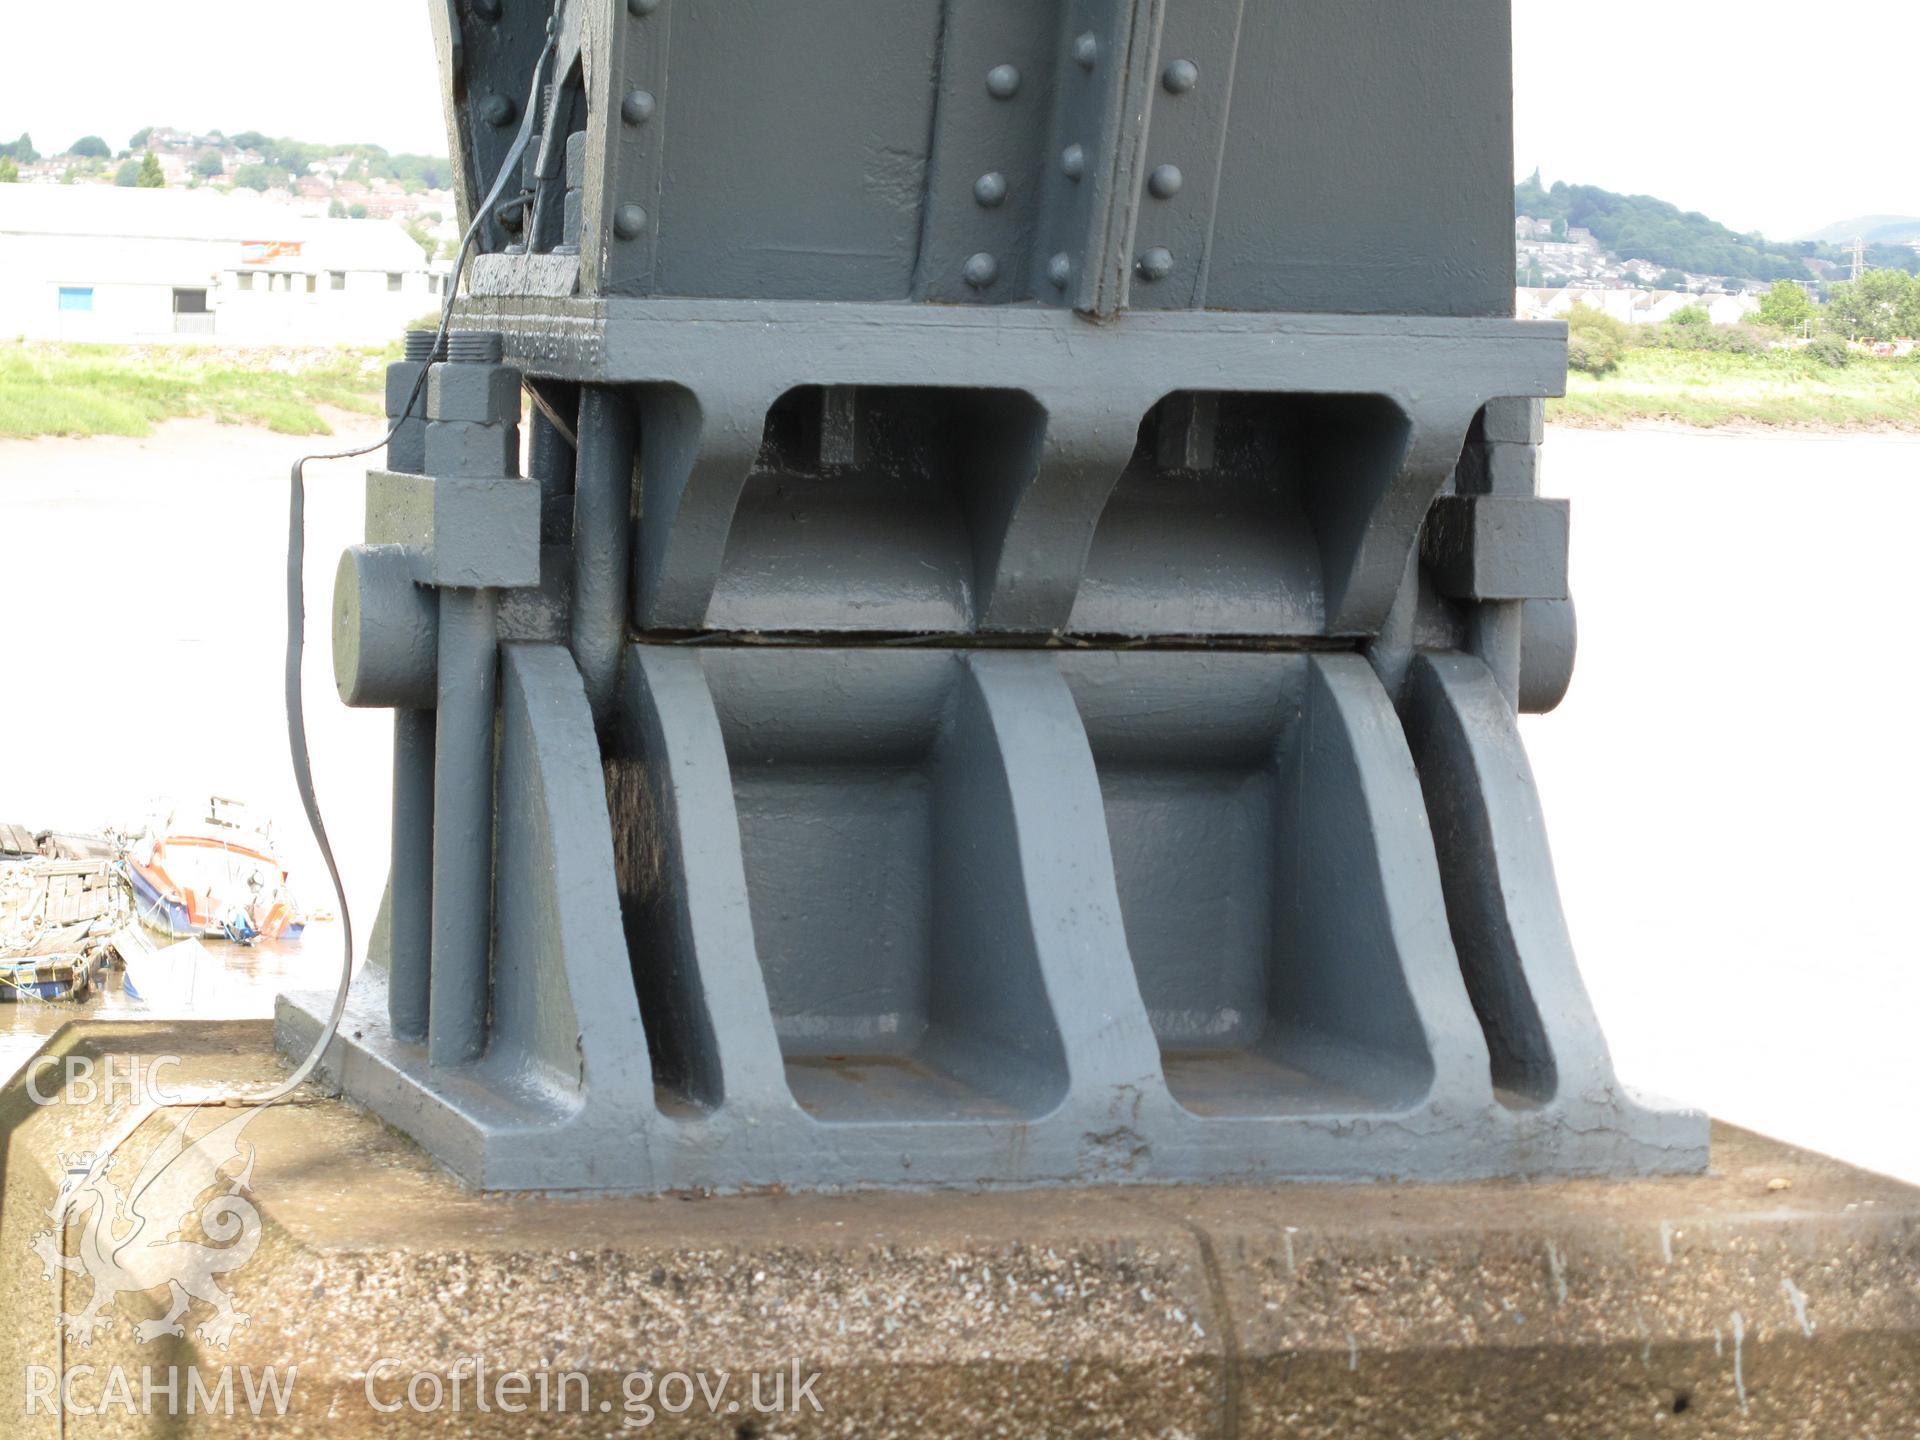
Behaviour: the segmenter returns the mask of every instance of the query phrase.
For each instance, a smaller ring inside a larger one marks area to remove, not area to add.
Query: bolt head
[[[1151,194],[1157,198],[1167,199],[1178,193],[1183,184],[1183,174],[1177,166],[1170,164],[1164,164],[1155,168],[1149,176],[1148,187]]]
[[[1085,171],[1085,153],[1081,144],[1075,143],[1067,146],[1061,153],[1061,168],[1069,179],[1076,181],[1081,179]]]
[[[1163,86],[1169,93],[1178,94],[1190,93],[1196,86],[1198,81],[1198,68],[1192,61],[1181,59],[1169,63],[1165,68],[1162,78]]]
[[[1070,257],[1062,251],[1052,256],[1047,265],[1047,278],[1056,288],[1064,289],[1072,278],[1072,263]]]
[[[430,418],[426,428],[426,472],[435,476],[502,477],[516,474],[519,456],[518,424],[456,420],[436,420]]]
[[[623,120],[630,125],[641,125],[651,119],[655,111],[656,103],[654,95],[645,89],[635,89],[626,95],[622,103],[621,110]]]
[[[1081,33],[1073,42],[1072,51],[1073,60],[1083,69],[1091,71],[1097,60],[1099,49],[1098,39],[1092,31]]]
[[[990,70],[987,77],[987,88],[990,95],[997,99],[1003,100],[1012,98],[1018,92],[1021,82],[1021,73],[1013,64],[1000,64]]]
[[[1005,176],[999,172],[989,172],[980,176],[974,184],[973,191],[976,202],[983,207],[994,208],[1002,204],[1008,194],[1008,186]]]
[[[631,241],[640,237],[645,231],[648,218],[645,209],[639,205],[629,204],[618,207],[615,213],[613,226],[615,234],[619,239]]]
[[[978,252],[967,260],[963,268],[963,276],[967,284],[976,289],[983,289],[993,284],[998,274],[998,263],[996,257],[986,252]]]
[[[455,362],[435,366],[430,374],[425,413],[428,420],[480,424],[517,424],[520,417],[520,372],[502,364],[489,362]]]
[[[1157,281],[1165,278],[1172,272],[1174,261],[1171,252],[1164,247],[1153,247],[1142,253],[1138,259],[1137,270],[1140,277],[1148,281]]]

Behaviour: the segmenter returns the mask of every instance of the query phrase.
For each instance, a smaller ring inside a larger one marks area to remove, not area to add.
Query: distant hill
[[[1850,246],[1856,236],[1864,239],[1870,244],[1920,244],[1920,217],[1889,215],[1871,215],[1838,222],[1803,237],[1808,240],[1840,246]]]
[[[1564,220],[1568,226],[1588,229],[1601,246],[1623,259],[1640,259],[1689,273],[1758,281],[1807,280],[1813,275],[1806,262],[1813,258],[1842,264],[1851,259],[1852,232],[1847,235],[1845,247],[1818,241],[1774,242],[1757,233],[1741,234],[1707,217],[1653,197],[1623,195],[1597,187],[1558,182],[1546,189],[1538,171],[1515,187],[1516,214],[1539,219]],[[1884,243],[1869,245],[1868,265],[1920,273],[1920,256],[1907,246]]]

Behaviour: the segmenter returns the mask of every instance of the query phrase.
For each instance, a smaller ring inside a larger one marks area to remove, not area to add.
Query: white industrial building
[[[17,184],[0,186],[0,337],[73,342],[127,343],[171,340],[225,344],[378,344],[390,339],[439,303],[446,265],[430,266],[421,248],[393,221],[306,218],[247,192]]]
[[[1704,308],[1715,326],[1747,322],[1762,306],[1757,295],[1695,295],[1687,292],[1618,288],[1603,289],[1580,287],[1552,288],[1522,287],[1516,290],[1516,316],[1526,320],[1562,320],[1575,305],[1583,305],[1629,324],[1662,324],[1683,309]]]

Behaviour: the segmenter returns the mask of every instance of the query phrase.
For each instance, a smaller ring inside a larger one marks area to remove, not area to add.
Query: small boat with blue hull
[[[258,939],[298,940],[306,922],[288,887],[286,869],[273,847],[270,826],[237,801],[215,796],[204,805],[177,807],[162,820],[152,823],[127,851],[126,866],[137,917],[146,928],[167,939],[221,938],[248,943]]]

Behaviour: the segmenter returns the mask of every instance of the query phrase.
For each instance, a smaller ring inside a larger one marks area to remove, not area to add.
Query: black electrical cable
[[[262,1095],[245,1097],[250,1104],[268,1104],[292,1092],[311,1075],[337,1032],[349,994],[353,964],[353,933],[347,898],[317,799],[307,739],[302,690],[304,643],[305,466],[311,462],[359,458],[384,447],[421,401],[430,367],[423,365],[398,419],[380,440],[355,450],[302,457],[291,470],[287,565],[287,644],[285,666],[285,696],[290,754],[294,775],[311,832],[325,862],[338,905],[342,934],[341,971],[330,1016],[304,1061],[277,1087]],[[432,357],[441,356],[446,346],[461,277],[477,237],[521,163],[530,142],[543,91],[542,77],[557,47],[556,31],[550,22],[545,45],[536,62],[521,126],[484,201],[476,207],[449,278]]]

